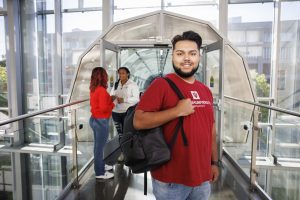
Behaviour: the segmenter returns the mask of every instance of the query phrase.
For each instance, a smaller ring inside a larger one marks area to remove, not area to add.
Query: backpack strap
[[[147,171],[145,171],[144,174],[144,195],[147,195]]]
[[[166,77],[162,77],[169,83],[170,86],[177,95],[180,100],[185,99],[184,95],[183,95],[175,83],[170,79]]]
[[[180,119],[179,120],[175,128],[175,131],[171,139],[171,143],[170,141],[169,146],[171,149],[175,143],[177,136],[179,132],[179,129],[181,129],[181,134],[184,144],[184,146],[188,146],[188,143],[186,135],[183,127],[183,123],[184,117],[182,116],[178,118]],[[184,96],[176,85],[173,81],[166,77],[161,77],[163,78],[168,82],[170,86],[177,95],[180,100],[185,98]]]

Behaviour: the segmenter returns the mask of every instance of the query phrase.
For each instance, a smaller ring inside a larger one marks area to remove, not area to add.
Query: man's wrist
[[[221,167],[222,165],[222,164],[221,160],[216,160],[218,161],[211,161],[211,165],[216,165],[214,166]]]

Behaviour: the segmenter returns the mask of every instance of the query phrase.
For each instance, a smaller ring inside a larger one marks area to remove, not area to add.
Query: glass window
[[[40,99],[39,101],[40,109],[48,108],[57,104],[56,97],[58,93],[58,83],[55,74],[56,74],[55,63],[56,50],[55,35],[55,23],[54,14],[49,14],[45,15],[43,14],[37,16],[37,33],[38,43],[37,41],[38,47],[38,75],[39,93]]]
[[[5,23],[4,16],[0,16],[0,121],[4,120],[8,118],[8,99],[7,84],[7,80],[6,61],[6,57],[5,32]]]
[[[63,13],[62,24],[62,28],[64,33],[67,32],[86,31],[92,31],[97,30],[98,32],[101,31],[102,27],[102,12],[98,11],[92,11],[88,12],[79,12],[67,13]],[[94,22],[92,23],[86,23],[88,22]]]
[[[68,13],[63,13],[62,26],[63,32],[62,37],[62,55],[63,85],[63,93],[68,94],[70,88],[71,82],[73,78],[79,57],[83,52],[96,38],[100,36],[102,27],[102,19],[101,21],[102,11],[88,11],[90,12],[78,13],[80,12]],[[91,21],[94,23],[86,23]]]
[[[57,56],[55,26],[55,19],[54,14],[45,14],[43,10],[53,8],[53,1],[21,1],[20,4],[21,11],[22,39],[22,57],[24,86],[24,93],[27,96],[24,98],[25,112],[43,109],[51,107],[57,104],[57,100],[58,84],[55,74],[57,70],[55,64]]]
[[[271,55],[272,27],[274,15],[274,3],[242,3],[240,4],[228,4],[228,37],[231,42],[236,45],[246,58],[249,64],[249,66],[256,67],[256,73],[250,73],[257,86],[262,82],[268,84],[267,87],[269,91],[269,83],[271,60]],[[257,93],[265,96],[266,94],[261,92],[260,87],[257,87]],[[257,14],[253,15],[253,10],[255,10]],[[270,91],[266,93],[268,98]],[[260,76],[260,74],[264,74],[264,76]],[[259,83],[255,82],[259,80]]]
[[[69,0],[61,0],[61,3],[62,9],[73,9],[93,7],[100,7],[98,8],[102,7],[102,0],[79,0],[81,1],[77,0],[73,1]]]
[[[300,95],[299,90],[300,92],[300,62],[297,56],[297,50],[300,45],[300,42],[297,37],[300,33],[300,1],[283,1],[281,4],[281,9],[280,34],[280,48],[279,63],[278,86],[277,99],[284,99],[284,101],[278,101],[278,106],[284,108],[292,110],[299,112]],[[286,79],[287,81],[282,81]]]
[[[61,0],[61,5],[62,9],[66,9],[79,8],[79,4],[77,3],[80,1],[76,0],[74,1],[66,0]]]
[[[231,42],[235,43],[244,42],[245,42],[245,36],[246,32],[244,31],[238,31],[232,30],[234,31],[230,31],[228,34],[228,37],[231,38]]]
[[[271,42],[272,40],[272,33],[269,29],[269,31],[264,32],[264,42]]]
[[[263,58],[267,60],[271,58],[271,48],[269,47],[264,47],[263,50]]]
[[[84,4],[83,2],[85,8],[88,7],[102,7],[102,0],[84,0]]]
[[[13,194],[14,188],[13,181],[14,183],[13,174],[14,174],[11,160],[11,153],[5,153],[1,152],[0,155],[1,158],[0,163],[0,195],[1,199],[13,199]]]
[[[27,173],[28,179],[28,198],[33,200],[50,199],[56,199],[61,191],[61,189],[65,187],[65,183],[68,182],[70,174],[67,173],[64,168],[69,168],[68,163],[66,158],[57,156],[37,154],[26,154],[26,163],[28,167]]]
[[[262,55],[262,47],[260,46],[251,46],[247,48],[248,52],[247,50],[247,58],[252,59],[259,59]]]
[[[184,1],[180,0],[167,0],[163,2],[165,2],[164,9],[168,11],[179,13],[185,15],[199,19],[211,22],[216,28],[218,28],[219,10],[219,0],[208,1],[204,0],[197,1],[189,0]]]
[[[277,89],[282,90],[286,89],[285,88],[286,73],[286,70],[279,70],[278,75],[278,85]]]
[[[36,3],[36,10],[39,11],[50,10],[54,10],[54,0],[39,0],[39,1],[37,0]]]
[[[260,40],[260,31],[257,31],[251,30],[246,32],[247,34],[247,42],[259,42]]]
[[[127,1],[121,0],[114,0],[114,21],[118,21],[121,20],[140,15],[161,9],[161,1],[159,0],[142,0],[144,1],[136,0],[125,0]]]

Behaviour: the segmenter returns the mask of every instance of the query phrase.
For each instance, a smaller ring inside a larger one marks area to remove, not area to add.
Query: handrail
[[[51,111],[66,107],[76,104],[77,104],[88,101],[90,99],[86,99],[84,100],[76,101],[71,103],[65,104],[60,105],[52,108],[47,109],[34,112],[33,113],[25,114],[18,116],[17,117],[2,121],[0,121],[0,126],[4,125],[17,121],[31,117]]]
[[[236,98],[225,95],[224,96],[225,98],[240,102],[250,104],[256,106],[262,107],[264,108],[268,108],[268,109],[277,111],[287,114],[295,116],[300,117],[300,113],[299,112],[291,111],[277,107],[273,106],[270,106],[263,104],[255,102],[254,102],[243,100]]]

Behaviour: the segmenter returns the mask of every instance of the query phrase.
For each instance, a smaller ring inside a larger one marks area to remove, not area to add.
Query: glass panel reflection
[[[160,10],[161,6],[161,0],[142,0],[144,1],[129,0],[123,1],[125,0],[114,0],[114,15],[113,17],[114,21],[117,21],[140,15],[154,11],[159,10]]]
[[[220,82],[219,84],[219,79],[220,57],[220,50],[214,50],[216,51],[209,52],[207,53],[206,74],[206,78],[205,76],[206,83],[205,83],[210,89],[212,93],[214,98],[220,97],[219,96],[219,88]]]
[[[238,98],[244,100],[250,101],[254,101],[254,98],[250,83],[250,78],[248,77],[248,73],[243,61],[242,57],[238,55],[236,51],[231,47],[229,45],[225,45],[224,57],[225,61],[224,68],[224,94],[229,96]]]
[[[208,1],[199,1],[187,0],[183,1],[179,0],[165,0],[164,2],[164,6],[165,10],[173,12],[182,14],[199,19],[205,20],[211,22],[214,26],[218,26],[219,3],[217,2],[220,0]]]
[[[294,124],[291,119],[287,120],[281,119],[283,120],[276,120],[274,132],[275,136],[275,149],[274,156],[275,154],[278,158],[284,158],[289,159],[291,158],[296,159],[300,159],[300,119],[299,119],[294,118]]]
[[[53,143],[55,144],[60,141],[59,140],[59,132],[57,129],[59,126],[59,121],[56,119],[44,119],[34,118],[36,119],[32,119],[26,120],[26,129],[25,133],[26,137],[25,142],[30,143],[40,143],[49,144]]]
[[[94,156],[93,151],[94,141],[93,132],[89,125],[90,111],[90,106],[88,101],[86,105],[76,109],[76,115],[73,111],[73,114],[75,114],[75,124],[77,124],[77,126],[74,131],[76,135],[74,139],[76,140],[76,147],[74,146],[71,148],[77,148],[77,164],[78,164],[77,168],[79,172],[87,162]]]
[[[223,133],[224,135],[223,140],[224,144],[224,148],[237,163],[244,171],[249,177],[250,175],[251,153],[252,135],[250,131],[252,130],[251,126],[252,120],[252,114],[254,110],[246,104],[231,100],[226,99],[224,103],[224,126]],[[245,125],[250,128],[245,129]]]
[[[35,200],[52,200],[57,198],[62,190],[67,184],[70,180],[72,176],[71,177],[70,171],[72,171],[72,165],[69,157],[64,157],[48,155],[38,154],[27,154],[28,177],[28,181],[29,193],[30,199]]]
[[[289,171],[285,169],[279,170],[263,169],[259,169],[259,173],[260,175],[257,180],[258,180],[258,184],[268,192],[273,200],[280,200],[284,199],[293,200],[298,200],[300,197],[299,191],[300,185],[300,172],[298,171]]]
[[[117,56],[118,52],[110,51],[112,50],[105,49],[105,62],[104,67],[106,68],[108,75],[109,79],[108,90],[110,91],[114,84],[117,80],[116,73],[117,75]]]
[[[88,52],[82,57],[79,67],[78,67],[76,76],[75,81],[73,84],[73,88],[71,88],[70,96],[71,96],[70,102],[73,102],[77,100],[81,100],[89,98],[89,90],[90,78],[92,69],[98,66],[100,66],[100,45],[94,45],[94,46],[90,48]]]
[[[91,12],[78,13],[80,12],[72,13],[62,13],[62,27],[63,31],[62,36],[62,54],[63,60],[62,58],[63,84],[63,94],[68,94],[73,80],[74,75],[76,71],[76,67],[78,64],[78,59],[84,51],[101,33],[102,25],[101,17],[101,11]],[[75,5],[77,1],[70,1],[70,4]],[[86,23],[88,21],[92,21],[96,23]],[[75,18],[81,20],[74,20]]]
[[[300,12],[298,12],[300,9],[300,1],[284,1],[281,7],[282,9],[281,13],[280,30],[280,51],[278,75],[277,92],[277,105],[280,107],[298,112],[299,112],[300,102],[300,59],[299,61],[300,50],[299,45],[300,47]]]
[[[5,43],[6,45],[5,38],[5,30],[4,17],[2,16],[0,16],[0,121],[7,119],[9,117],[8,114],[8,104],[7,79],[6,60],[6,48]],[[1,127],[0,129],[1,131]]]
[[[110,30],[109,34],[106,34],[104,37],[105,40],[115,43],[119,41],[155,41],[157,36],[160,36],[159,29],[157,22],[159,22],[159,14],[155,14],[157,15],[149,16],[144,18],[138,19],[133,20],[123,24],[119,24],[115,26]]]
[[[210,27],[207,23],[201,23],[199,19],[199,21],[195,21],[190,19],[178,17],[179,16],[174,16],[170,14],[171,15],[166,15],[164,16],[165,24],[164,28],[165,33],[164,37],[167,39],[171,39],[172,38],[176,35],[188,30],[192,30],[200,34],[203,39],[203,46],[213,43],[220,40],[221,38],[217,33],[217,32]]]
[[[169,48],[129,48],[121,50],[121,65],[128,67],[131,73],[131,78],[137,83],[139,87],[142,93],[148,86],[157,76],[161,76],[168,73],[173,72],[173,69],[171,59],[171,49]]]
[[[13,199],[13,173],[11,159],[11,154],[9,153],[0,153],[0,199],[11,200]]]

